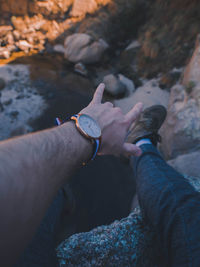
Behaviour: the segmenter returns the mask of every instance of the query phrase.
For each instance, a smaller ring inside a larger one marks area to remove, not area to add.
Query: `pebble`
[[[77,63],[76,65],[75,63],[74,70],[74,71],[78,73],[84,75],[82,76],[87,76],[88,72],[84,64],[82,63]]]

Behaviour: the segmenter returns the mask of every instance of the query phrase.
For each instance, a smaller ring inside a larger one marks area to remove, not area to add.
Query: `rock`
[[[123,95],[126,91],[126,86],[116,77],[112,74],[108,74],[110,75],[105,76],[103,80],[103,82],[105,85],[105,91],[109,93],[110,95],[114,96],[118,96]]]
[[[60,18],[60,17],[66,13],[71,5],[72,5],[73,1],[74,0],[61,0],[63,1],[55,0],[48,0],[44,1],[30,1],[29,6],[29,12],[33,14],[41,14],[45,16],[56,17]]]
[[[9,100],[4,101],[2,104],[7,106],[11,104],[12,104],[13,99],[12,101],[12,99],[7,99]]]
[[[178,156],[178,157],[172,160],[168,161],[168,164],[172,166],[174,168],[179,172],[185,175],[190,176],[198,177],[200,173],[200,151],[196,151],[188,154]]]
[[[8,59],[9,58],[11,54],[9,50],[7,48],[1,47],[0,48],[0,59]]]
[[[7,47],[6,47],[9,52],[17,52],[18,50],[18,49],[14,44],[12,45],[7,45]]]
[[[32,47],[31,43],[30,45],[26,40],[20,40],[20,41],[16,43],[16,44],[20,50],[21,50],[27,53],[28,51],[29,53],[29,51]]]
[[[79,34],[74,34],[67,37],[64,44],[65,50],[65,58],[74,63],[78,63],[81,62],[85,64],[94,63],[98,62],[102,56],[104,52],[108,47],[108,45],[104,40],[100,39],[98,41],[92,40],[94,39],[90,36],[91,35],[78,33]]]
[[[126,48],[125,51],[132,50],[133,49],[137,49],[141,47],[141,43],[140,45],[139,41],[135,40],[129,44]]]
[[[195,50],[191,59],[190,62],[185,69],[184,73],[183,82],[182,82],[184,86],[187,86],[190,81],[192,81],[196,83],[199,83],[200,81],[200,33],[197,37],[196,41]]]
[[[17,111],[11,111],[10,114],[11,117],[16,118],[18,116],[19,112]]]
[[[13,27],[9,25],[10,26],[0,26],[0,37],[3,37],[4,36],[9,32],[13,30]]]
[[[8,45],[13,45],[14,43],[14,38],[12,33],[8,33],[6,37],[6,41]]]
[[[135,90],[135,87],[133,81],[124,76],[125,75],[119,74],[118,77],[121,83],[124,84],[128,92],[128,95],[132,94]]]
[[[20,93],[16,98],[17,100],[22,99],[26,96],[22,93]]]
[[[15,41],[19,41],[20,39],[20,35],[19,31],[15,30],[14,29],[13,34]]]
[[[170,98],[167,118],[162,128],[162,133],[163,141],[161,147],[162,151],[167,159],[175,158],[179,155],[191,152],[196,149],[200,148],[200,107],[196,99],[192,98],[187,99],[187,96],[183,86],[179,85],[180,86],[176,85],[171,89],[171,93]]]
[[[88,13],[93,13],[97,10],[98,6],[95,0],[74,0],[74,2],[72,10],[70,14],[73,17],[79,17],[84,16]]]
[[[83,76],[87,76],[88,72],[84,64],[82,63],[77,63],[76,65],[75,63],[74,70],[74,71],[83,75]]]
[[[0,78],[0,91],[4,89],[6,85],[5,81],[3,80],[5,79]]]
[[[171,89],[171,88],[177,81],[180,77],[180,73],[176,72],[170,72],[162,76],[159,82],[159,84],[160,88],[164,89],[166,88]]]
[[[139,87],[132,95],[126,98],[120,100],[116,100],[114,101],[114,105],[121,108],[124,114],[128,112],[133,106],[139,102],[141,102],[144,104],[144,108],[150,107],[150,106],[159,104],[164,106],[166,107],[168,106],[169,96],[169,92],[162,90],[158,86],[154,86],[157,84],[155,80],[151,80],[147,82],[143,85],[144,86]]]
[[[22,17],[18,17],[12,16],[11,21],[14,27],[14,29],[20,32],[23,32],[27,30],[27,26]]]
[[[200,44],[198,36],[195,50],[191,59],[185,70],[183,78],[183,85],[175,86],[171,89],[171,92],[167,118],[164,124],[162,129],[163,141],[161,148],[166,158],[170,159],[182,154],[186,154],[200,148],[200,75]]]
[[[53,48],[54,51],[58,53],[63,53],[64,55],[65,50],[64,46],[60,44],[56,44]]]

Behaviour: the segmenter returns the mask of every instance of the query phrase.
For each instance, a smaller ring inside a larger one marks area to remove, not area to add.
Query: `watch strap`
[[[95,159],[100,148],[101,140],[99,139],[87,139],[90,140],[93,145],[93,153],[91,158],[86,164],[85,162],[81,164],[85,166],[88,162],[93,161]],[[56,124],[57,126],[61,125],[66,122],[71,120],[75,122],[75,118],[76,119],[78,118],[78,114],[76,114],[72,116],[67,118],[65,121],[63,121],[59,118],[56,118]]]

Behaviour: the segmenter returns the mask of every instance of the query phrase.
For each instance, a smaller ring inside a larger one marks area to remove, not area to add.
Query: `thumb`
[[[129,143],[124,143],[123,148],[123,152],[121,152],[125,155],[129,156],[133,155],[131,156],[137,156],[137,157],[141,156],[142,152],[142,150],[137,146],[133,144]]]

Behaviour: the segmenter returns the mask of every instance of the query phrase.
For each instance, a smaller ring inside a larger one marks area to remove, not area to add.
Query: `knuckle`
[[[113,107],[113,104],[110,102],[106,102],[103,104],[107,107]]]
[[[114,108],[117,113],[121,113],[122,115],[122,111],[121,108],[117,107]]]

